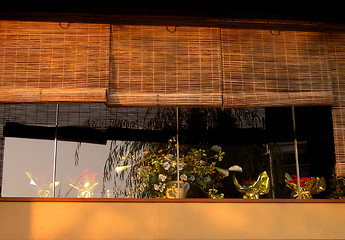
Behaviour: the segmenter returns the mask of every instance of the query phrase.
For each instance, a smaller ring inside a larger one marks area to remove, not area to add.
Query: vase
[[[178,182],[176,181],[170,181],[166,183],[166,197],[169,199],[174,199],[178,198]],[[185,183],[182,181],[180,181],[180,198],[186,198],[188,191],[188,190],[182,188],[182,185]]]

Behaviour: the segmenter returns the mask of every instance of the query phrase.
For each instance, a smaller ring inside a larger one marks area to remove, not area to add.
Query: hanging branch
[[[83,143],[79,142],[77,143],[77,147],[75,151],[75,156],[74,154],[75,158],[75,165],[76,167],[79,163],[80,158],[79,157],[79,153],[81,146],[81,144]]]

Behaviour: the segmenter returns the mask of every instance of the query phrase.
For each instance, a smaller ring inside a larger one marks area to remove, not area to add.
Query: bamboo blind
[[[109,77],[109,25],[101,24],[73,23],[39,22],[9,21],[0,21],[0,102],[104,102],[106,89],[108,85]]]
[[[335,147],[336,165],[336,172],[338,176],[345,177],[345,86],[344,82],[345,76],[345,53],[344,49],[345,43],[345,34],[341,33],[334,34],[329,34],[329,59],[331,70],[331,74],[333,83],[334,99],[334,104],[332,108],[332,112],[334,140]]]
[[[280,32],[276,34],[266,30],[224,29],[204,27],[127,26],[111,26],[104,24],[4,21],[0,21],[0,102],[105,102],[105,93],[110,79],[107,102],[110,106],[197,106],[220,107],[280,106],[293,105],[331,105],[333,100],[332,90],[327,60],[327,45],[324,33],[312,32]]]
[[[224,85],[224,107],[282,106],[315,105],[331,105],[333,102],[332,85],[329,75],[327,43],[324,33],[314,32],[300,32],[286,31],[282,32],[263,30],[229,29],[222,29],[223,59]]]
[[[222,107],[222,91],[220,57],[219,29],[215,28],[189,27],[139,26],[116,26],[112,25],[111,61],[113,75],[108,96],[108,104],[112,106],[197,106]]]
[[[298,32],[288,31],[275,33],[267,30],[227,29],[194,27],[181,27],[173,28],[173,32],[163,26],[112,26],[111,46],[112,70],[113,74],[108,95],[108,104],[112,106],[197,106],[228,107],[281,106],[316,105],[333,105],[333,96],[328,63],[327,39],[325,33],[311,32]]]

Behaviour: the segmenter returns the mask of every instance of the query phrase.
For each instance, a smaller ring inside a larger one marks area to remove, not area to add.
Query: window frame
[[[56,128],[57,130],[58,126],[57,124],[55,128]],[[56,134],[55,136],[55,140],[58,140],[56,138]],[[16,199],[16,197],[13,197],[13,199]],[[24,197],[22,198],[26,198],[28,197]],[[58,116],[58,114],[55,115]],[[35,199],[34,197],[33,199]],[[58,109],[58,108],[57,107],[57,109]],[[178,109],[178,108],[177,107],[177,109]],[[292,109],[293,109],[293,108],[292,107]],[[178,113],[178,112],[177,111],[177,113]],[[57,119],[58,119],[58,118],[57,117]],[[5,198],[6,198],[6,197],[5,196]],[[113,198],[112,197],[112,199],[113,199]],[[163,201],[164,201],[164,200],[163,199]]]

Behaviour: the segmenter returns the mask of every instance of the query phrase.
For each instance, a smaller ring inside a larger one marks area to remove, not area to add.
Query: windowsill
[[[21,197],[0,197],[0,202],[81,202],[110,203],[345,203],[345,199],[257,199],[251,200],[238,198],[220,199],[196,198],[174,199],[158,199],[142,198],[138,199],[132,198],[43,198]]]

